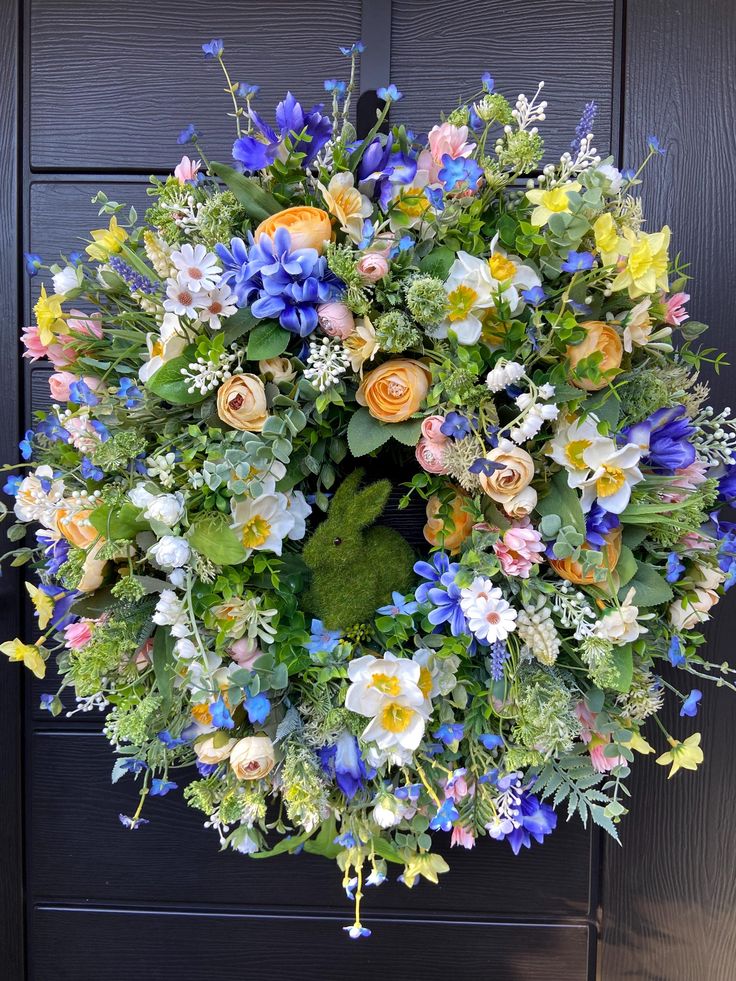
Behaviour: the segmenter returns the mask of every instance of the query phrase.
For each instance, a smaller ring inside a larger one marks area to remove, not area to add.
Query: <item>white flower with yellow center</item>
[[[619,448],[613,440],[607,438],[598,440],[582,451],[582,461],[593,472],[578,484],[582,489],[582,508],[587,513],[595,501],[606,511],[616,514],[622,513],[630,501],[632,487],[644,479],[638,466],[641,455],[641,448],[631,443]]]
[[[149,357],[139,370],[139,380],[145,382],[168,361],[181,354],[186,347],[188,342],[178,317],[172,313],[166,313],[163,318],[159,335],[148,334],[146,340]]]
[[[548,189],[537,188],[526,192],[527,199],[536,206],[533,210],[530,217],[531,224],[536,227],[541,227],[547,224],[550,218],[554,214],[570,212],[570,204],[569,195],[573,192],[579,191],[581,186],[577,180]]]
[[[584,458],[584,453],[591,447],[599,443],[609,446],[610,440],[600,435],[597,428],[599,421],[595,415],[591,414],[583,418],[567,416],[562,418],[558,424],[554,437],[547,446],[546,454],[567,471],[569,486],[574,488],[580,486],[590,475],[590,467]]]
[[[512,314],[517,312],[524,305],[520,293],[536,286],[541,286],[541,279],[535,270],[530,266],[524,263],[520,256],[510,255],[498,243],[500,233],[496,233],[490,244],[490,256],[488,263],[492,278],[499,284],[503,292],[503,299],[509,306]]]
[[[353,372],[358,373],[363,377],[363,369],[366,362],[372,361],[379,349],[379,345],[376,336],[375,330],[369,317],[365,316],[356,321],[355,331],[343,341],[343,345],[348,355]]]
[[[337,218],[341,228],[355,244],[360,242],[363,236],[363,220],[372,214],[372,205],[369,199],[354,186],[354,175],[349,171],[336,174],[332,177],[327,187],[319,184],[321,192],[330,213]]]
[[[348,667],[348,675],[351,683],[346,695],[345,706],[348,710],[372,719],[361,736],[365,741],[374,742],[379,749],[386,750],[396,747],[413,752],[420,744],[425,729],[425,721],[429,714],[431,706],[420,686],[421,666],[413,660],[397,658],[388,651],[382,659],[369,655],[351,661]]]
[[[429,185],[429,171],[425,169],[418,169],[409,184],[396,184],[390,204],[391,208],[390,227],[392,231],[400,231],[407,228],[413,228],[422,223],[426,217],[430,217],[435,213],[424,189]],[[428,225],[427,232],[431,231]],[[430,234],[434,234],[433,228]]]
[[[482,317],[484,312],[495,306],[494,294],[498,292],[499,284],[493,277],[487,260],[473,256],[466,252],[460,250],[450,269],[445,285],[447,295],[448,315],[432,332],[433,337],[441,339],[447,337],[451,331],[456,337],[459,344],[466,345],[474,344],[480,339],[482,328]]]
[[[231,526],[236,532],[248,555],[255,551],[266,551],[281,555],[284,540],[294,528],[295,518],[289,511],[285,495],[276,492],[264,494],[256,498],[246,498],[235,503],[232,509],[233,521]]]

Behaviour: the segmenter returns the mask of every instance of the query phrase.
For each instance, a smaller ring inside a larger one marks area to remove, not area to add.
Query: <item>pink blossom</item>
[[[320,327],[327,336],[344,340],[354,332],[355,324],[353,315],[349,308],[343,303],[335,301],[321,304],[317,307],[317,311]]]
[[[92,452],[96,449],[100,442],[100,436],[96,429],[92,426],[91,422],[87,415],[80,413],[69,418],[65,421],[64,428],[69,433],[71,445],[81,452],[87,454]]]
[[[626,762],[624,757],[619,755],[613,756],[607,756],[604,751],[610,742],[610,737],[604,737],[595,733],[589,743],[589,752],[592,766],[597,772],[602,773],[612,770],[617,766]]]
[[[596,721],[596,715],[591,712],[584,701],[579,701],[574,708],[574,713],[581,725],[581,738],[583,742],[587,743],[591,740]]]
[[[468,157],[475,148],[476,144],[467,141],[469,127],[465,126],[458,127],[445,121],[440,125],[435,125],[428,135],[429,150],[421,153],[418,160],[418,168],[428,172],[428,184],[437,183],[439,171],[442,167],[442,159],[445,154],[454,159],[461,157]]]
[[[691,532],[682,536],[678,543],[684,550],[691,551],[711,551],[717,546],[713,540],[702,535],[698,532]]]
[[[446,783],[444,789],[445,799],[451,799],[455,802],[460,801],[469,796],[474,796],[474,784],[469,784],[466,779],[463,771],[456,771],[456,775],[449,778]]]
[[[417,445],[415,453],[417,461],[426,472],[439,475],[447,472],[444,461],[444,456],[446,443],[430,439],[422,436]]]
[[[422,423],[421,428],[421,433],[426,438],[441,443],[447,443],[450,439],[442,433],[441,428],[445,421],[445,417],[438,415],[433,415],[425,418]]]
[[[240,666],[248,669],[252,669],[254,663],[262,653],[255,643],[244,637],[233,642],[229,649],[230,657]]]
[[[460,846],[466,849],[472,849],[475,844],[475,837],[473,831],[468,828],[460,826],[455,826],[452,831],[451,840],[451,847]]]
[[[75,623],[69,624],[64,628],[65,644],[68,649],[73,650],[78,650],[84,647],[90,640],[92,635],[91,626],[92,621],[85,619],[81,619]]]
[[[195,161],[184,155],[179,163],[174,170],[174,175],[182,185],[189,181],[195,180],[200,169],[201,165],[201,161]]]
[[[524,519],[505,531],[494,545],[494,550],[500,561],[504,573],[508,576],[516,576],[520,578],[528,578],[533,565],[539,562],[541,557],[544,553],[544,546],[539,532],[532,527],[528,519]]]
[[[389,269],[388,262],[384,254],[377,252],[370,252],[361,257],[356,266],[358,272],[366,283],[375,283],[386,275]]]
[[[53,374],[48,379],[50,392],[52,399],[56,402],[65,402],[69,400],[70,396],[70,386],[79,379],[69,371],[60,371]]]
[[[79,334],[91,336],[101,340],[103,333],[100,316],[96,314],[91,317],[86,316],[82,311],[76,310],[71,310],[70,315],[72,319],[67,319],[67,327],[74,332]],[[64,338],[70,342],[74,338]]]
[[[153,640],[149,638],[137,651],[134,658],[134,663],[138,671],[143,671],[150,665],[153,648]]]
[[[707,479],[708,464],[699,460],[697,460],[688,466],[675,471],[676,480],[674,485],[688,490],[693,490]]]
[[[689,319],[689,315],[685,309],[685,304],[690,300],[690,295],[683,292],[678,292],[665,301],[665,311],[664,321],[669,325],[674,326],[678,326],[686,320]]]

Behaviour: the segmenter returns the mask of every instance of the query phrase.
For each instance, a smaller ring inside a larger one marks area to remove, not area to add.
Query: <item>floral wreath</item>
[[[305,109],[289,92],[269,122],[253,105],[258,86],[232,83],[217,39],[202,48],[225,72],[236,132],[232,166],[208,161],[192,124],[178,138],[196,147],[165,181],[152,179],[146,221],[100,192],[94,199],[109,220],[83,250],[47,267],[39,255],[25,255],[30,276],[49,268],[54,292],[41,288],[33,324],[22,332],[26,358],[51,360],[51,409],[39,413],[3,490],[14,497],[11,542],[40,527],[8,556],[35,569],[39,584],[27,583],[42,635],[33,645],[16,639],[0,648],[42,678],[53,653],[62,685],[41,702],[53,714],[105,710],[104,732],[117,754],[112,780],[128,775],[139,784],[139,805],[121,823],[139,830],[146,799],[180,789],[226,846],[257,857],[304,850],[336,859],[357,912],[349,936],[369,935],[359,916],[363,889],[382,882],[393,865],[408,888],[449,870],[433,846],[438,831],[466,849],[486,834],[518,851],[554,832],[560,807],[617,835],[634,754],[655,752],[640,730],[650,716],[670,775],[703,762],[699,733],[671,736],[657,716],[667,695],[681,701],[680,716],[695,717],[701,695],[687,675],[731,686],[730,669],[702,657],[702,625],[736,574],[735,528],[718,514],[736,498],[735,431],[728,410],[714,411],[697,369],[714,355],[696,345],[704,326],[688,319],[683,267],[669,255],[670,229],[646,232],[638,189],[643,166],[666,151],[652,138],[640,169],[620,172],[593,147],[591,102],[559,163],[543,163],[544,89],[510,103],[484,74],[481,89],[419,139],[387,116],[402,94],[389,84],[372,130],[359,140],[350,120],[360,42],[345,49],[350,79],[324,82],[333,104]],[[425,550],[415,554],[387,505],[393,487],[401,507],[426,506]],[[682,686],[660,676],[667,663],[681,670]]]

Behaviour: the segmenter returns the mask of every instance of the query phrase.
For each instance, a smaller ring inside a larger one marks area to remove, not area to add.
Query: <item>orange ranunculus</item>
[[[324,243],[330,240],[332,233],[331,221],[326,211],[308,206],[297,206],[280,211],[261,222],[255,230],[254,237],[257,241],[263,234],[271,239],[279,228],[284,228],[290,233],[292,249],[311,248],[315,249],[321,254],[324,250]]]
[[[232,376],[221,385],[217,393],[217,410],[220,419],[234,429],[251,432],[261,432],[268,416],[267,403],[264,385],[259,376],[249,373],[240,373]]]
[[[441,502],[437,496],[430,497],[426,505],[427,521],[424,527],[424,537],[433,547],[440,546],[453,553],[458,551],[461,545],[470,534],[473,526],[473,518],[463,506],[469,498],[468,494],[458,488],[451,504],[451,518],[455,529],[443,535],[444,522],[438,515]]]
[[[596,583],[594,570],[584,574],[581,563],[568,559],[550,559],[550,564],[560,577],[572,583],[582,585],[590,585]],[[612,573],[618,562],[621,550],[622,528],[618,526],[604,536],[606,542],[602,550],[604,558],[602,565]],[[607,584],[604,579],[600,584],[601,588],[605,590]],[[582,545],[583,549],[588,549],[589,545]]]
[[[86,549],[96,540],[100,537],[99,533],[92,525],[88,519],[93,509],[89,508],[82,509],[63,505],[55,511],[55,521],[58,532],[71,544],[77,548]]]
[[[356,394],[358,403],[367,407],[372,416],[385,423],[396,423],[406,420],[418,410],[428,391],[431,377],[429,370],[420,362],[409,359],[395,359],[385,363],[366,374]]]
[[[588,321],[579,325],[586,330],[586,337],[578,344],[568,346],[566,354],[569,365],[572,371],[571,380],[573,385],[587,391],[597,391],[606,386],[620,367],[623,354],[623,344],[621,338],[613,325],[599,321]],[[598,367],[605,379],[596,383],[588,379],[575,377],[575,370],[578,364],[595,353],[603,355]]]

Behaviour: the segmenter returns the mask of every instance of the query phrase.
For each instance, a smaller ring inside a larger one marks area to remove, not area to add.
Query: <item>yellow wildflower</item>
[[[92,243],[85,250],[90,257],[100,262],[106,261],[109,255],[120,251],[121,246],[128,237],[126,231],[118,226],[115,216],[110,218],[109,227],[91,231]]]
[[[42,284],[39,298],[34,307],[39,339],[44,346],[50,346],[54,341],[54,333],[65,328],[65,319],[62,309],[62,303],[65,297],[60,294],[47,295],[45,288]]]
[[[616,264],[618,260],[620,243],[618,231],[615,221],[610,213],[604,213],[597,218],[593,225],[595,241],[595,247],[600,256],[603,266],[611,266]]]
[[[48,624],[53,614],[54,606],[54,602],[52,598],[40,588],[26,581],[26,588],[38,616],[38,623],[41,630],[44,630]]]
[[[698,732],[693,734],[683,741],[679,741],[669,737],[671,749],[657,758],[656,763],[665,766],[671,764],[671,769],[667,779],[672,777],[680,768],[696,771],[698,765],[704,761],[704,755],[700,746],[701,734]]]
[[[412,888],[421,876],[435,884],[438,884],[438,875],[449,871],[449,866],[442,856],[431,853],[419,853],[407,857],[403,873],[403,882],[407,887]]]
[[[569,197],[570,193],[578,191],[581,186],[576,180],[550,189],[535,189],[528,191],[526,195],[529,201],[536,206],[532,212],[530,218],[531,224],[537,227],[543,227],[554,213],[570,213],[570,202]]]
[[[0,651],[8,656],[11,661],[22,661],[33,673],[37,677],[42,679],[45,675],[45,663],[40,650],[36,645],[28,645],[17,639],[0,644]]]
[[[627,288],[632,299],[668,289],[667,269],[668,265],[668,248],[671,234],[668,226],[664,226],[660,232],[650,234],[641,232],[637,234],[632,229],[625,229],[623,238],[619,243],[621,254],[626,256],[626,264],[611,284],[611,288],[614,292]]]
[[[629,748],[643,755],[647,755],[654,752],[653,748],[639,732],[632,732],[631,737],[626,744]]]

